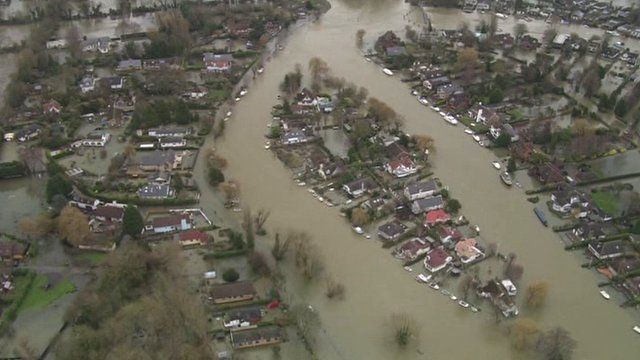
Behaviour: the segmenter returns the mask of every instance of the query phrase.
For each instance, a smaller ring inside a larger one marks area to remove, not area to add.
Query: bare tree
[[[461,279],[459,283],[459,288],[462,294],[462,298],[466,301],[468,298],[469,293],[472,289],[474,284],[474,280],[472,276],[468,274],[465,274]]]
[[[537,347],[541,355],[547,360],[566,360],[571,359],[574,350],[576,346],[576,342],[570,335],[568,331],[561,327],[557,327],[544,333],[541,337]]]
[[[525,299],[528,307],[533,309],[540,308],[545,302],[548,294],[549,288],[549,284],[543,281],[538,281],[531,284],[527,287]]]
[[[393,313],[391,316],[391,327],[393,334],[394,339],[398,345],[402,347],[406,347],[409,343],[412,338],[417,334],[417,326],[414,319],[410,314],[406,313]]]
[[[39,238],[44,236],[48,234],[52,231],[54,227],[54,223],[52,219],[45,215],[40,215],[30,218],[22,218],[19,222],[19,227],[21,232],[25,235],[30,238]]]
[[[534,347],[538,341],[540,334],[540,330],[534,320],[527,318],[520,318],[511,326],[510,332],[512,344],[514,348],[520,351],[525,351]]]
[[[256,233],[260,234],[264,234],[265,233],[264,228],[264,226],[266,222],[270,216],[270,211],[265,209],[259,209],[254,219],[256,227]]]
[[[327,286],[325,294],[326,294],[327,298],[332,299],[343,299],[344,297],[345,289],[344,285],[338,282],[331,278],[330,277],[327,281]]]
[[[364,44],[364,37],[366,33],[367,32],[363,29],[359,29],[356,33],[356,46],[361,50]]]
[[[358,226],[362,226],[366,224],[370,221],[370,217],[366,210],[363,209],[359,207],[354,209],[353,209],[351,213],[351,221],[353,225]]]

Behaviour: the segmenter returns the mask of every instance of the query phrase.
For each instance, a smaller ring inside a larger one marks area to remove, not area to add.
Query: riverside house
[[[458,242],[455,246],[455,250],[457,255],[460,259],[463,264],[467,264],[472,262],[484,256],[483,252],[477,248],[477,241],[473,238],[469,238]]]
[[[430,244],[424,240],[419,238],[413,238],[403,244],[394,251],[394,256],[399,259],[406,261],[412,261],[416,259],[420,256],[427,253],[430,248]]]
[[[437,189],[437,184],[435,180],[431,179],[426,181],[418,182],[407,185],[404,190],[404,195],[409,201],[413,201],[431,196],[434,194]]]
[[[208,52],[203,54],[203,61],[205,65],[206,70],[210,72],[228,72],[231,68],[233,64],[233,56],[230,54],[215,54]]]
[[[444,201],[441,195],[419,199],[413,202],[411,208],[412,212],[416,215],[424,213],[430,211],[444,208]]]
[[[424,267],[431,272],[434,273],[446,268],[453,259],[446,251],[440,248],[435,248],[428,253],[424,261]]]
[[[251,330],[232,332],[231,335],[231,340],[234,348],[239,349],[256,347],[280,343],[283,339],[282,334],[279,328],[275,326],[270,327],[263,327]]]
[[[418,169],[416,165],[413,160],[408,155],[402,155],[390,161],[385,165],[385,170],[396,177],[400,178],[412,175],[416,173]]]
[[[378,236],[388,241],[393,241],[398,239],[407,231],[407,227],[401,223],[397,221],[392,221],[381,225],[378,229]]]
[[[374,181],[367,177],[361,178],[348,183],[343,185],[343,190],[349,195],[354,198],[359,197],[372,190],[376,188],[376,185]]]
[[[429,227],[432,227],[438,224],[443,223],[449,222],[451,219],[451,215],[444,210],[442,209],[437,209],[439,210],[428,211],[425,217],[425,225]]]
[[[183,231],[188,230],[192,228],[192,224],[190,219],[188,215],[169,215],[171,216],[157,217],[151,221],[150,225],[147,225],[146,230],[152,230],[156,234],[167,233],[177,231]]]
[[[252,283],[245,281],[232,283],[215,286],[210,292],[211,298],[214,304],[222,304],[252,300],[256,295],[255,289]]]
[[[603,242],[597,241],[591,241],[588,246],[588,251],[599,260],[610,259],[614,258],[619,257],[625,254],[627,250],[626,244],[621,240],[614,241]]]

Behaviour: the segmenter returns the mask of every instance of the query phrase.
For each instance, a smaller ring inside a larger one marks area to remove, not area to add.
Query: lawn
[[[83,253],[76,256],[75,258],[82,262],[85,262],[93,266],[96,266],[101,264],[104,260],[107,254],[102,252],[99,252],[94,251],[90,252],[83,252]]]
[[[19,310],[36,309],[43,308],[47,306],[65,295],[76,291],[76,286],[67,279],[61,281],[53,287],[46,290],[45,287],[49,281],[46,275],[38,274],[30,291],[26,296]]]
[[[610,215],[614,216],[618,213],[619,201],[617,197],[609,192],[600,191],[592,193],[592,197],[597,206],[601,208],[605,212]]]

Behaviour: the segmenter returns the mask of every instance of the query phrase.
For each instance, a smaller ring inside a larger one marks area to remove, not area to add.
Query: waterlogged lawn
[[[86,252],[76,256],[77,259],[83,262],[89,263],[91,265],[96,266],[101,264],[104,260],[107,254],[106,253],[98,252]]]
[[[602,192],[598,192],[592,193],[592,197],[597,206],[599,207],[608,214],[614,216],[617,214],[619,206],[619,201],[617,197],[609,192]]]
[[[49,281],[47,277],[39,274],[34,281],[34,283],[30,291],[27,295],[20,309],[21,311],[29,309],[40,309],[45,307],[62,297],[76,291],[75,285],[67,279],[62,280],[57,284],[47,290],[45,287]]]

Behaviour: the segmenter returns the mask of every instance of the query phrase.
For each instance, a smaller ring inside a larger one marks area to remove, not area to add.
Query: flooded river
[[[504,188],[490,164],[494,157],[490,151],[480,150],[474,141],[459,128],[446,125],[439,116],[418,103],[402,82],[382,74],[379,67],[365,61],[355,46],[354,34],[360,28],[366,29],[368,40],[387,29],[402,30],[409,7],[402,2],[389,0],[367,1],[332,1],[333,8],[318,22],[295,30],[286,42],[284,51],[266,65],[266,71],[251,87],[248,95],[237,105],[224,137],[216,146],[229,161],[228,174],[241,182],[244,202],[254,208],[264,207],[272,210],[270,229],[294,228],[310,231],[323,254],[328,272],[346,286],[346,299],[341,302],[328,302],[321,288],[298,286],[295,293],[320,312],[325,332],[319,337],[318,350],[321,359],[409,359],[418,358],[441,359],[520,359],[525,357],[512,351],[503,332],[494,325],[490,310],[476,315],[451,304],[449,300],[420,285],[375,241],[355,236],[336,208],[327,208],[293,183],[289,173],[271,153],[263,149],[264,135],[281,78],[297,64],[306,65],[311,57],[317,56],[327,61],[335,74],[369,89],[370,95],[384,100],[404,117],[406,129],[410,134],[430,133],[436,140],[437,153],[432,160],[435,172],[461,201],[464,213],[482,228],[484,238],[498,243],[502,252],[515,252],[525,269],[522,285],[534,280],[550,282],[551,290],[546,307],[537,313],[523,312],[522,316],[532,317],[544,328],[563,325],[578,342],[576,359],[633,359],[640,353],[640,338],[630,329],[640,321],[637,313],[620,309],[614,301],[606,302],[600,297],[596,283],[602,279],[594,273],[579,268],[584,259],[581,254],[565,252],[556,235],[539,224],[522,190]],[[399,353],[387,331],[389,314],[399,311],[409,312],[420,325],[419,346],[425,355],[419,355],[414,348]],[[204,191],[202,202],[213,201],[210,192]]]

